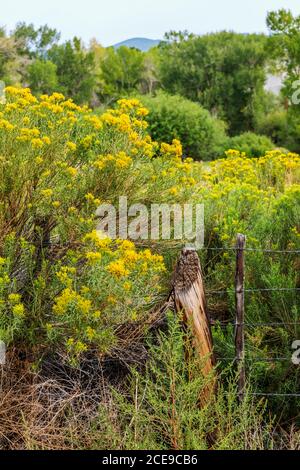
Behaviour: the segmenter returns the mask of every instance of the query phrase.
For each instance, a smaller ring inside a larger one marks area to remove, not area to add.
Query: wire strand
[[[300,321],[297,321],[293,322],[256,322],[250,323],[248,322],[240,323],[237,325],[242,326],[252,327],[259,326],[283,326],[290,325],[288,326],[295,325],[299,325],[300,327]],[[237,326],[236,322],[218,322],[218,320],[210,320],[211,327],[212,326]]]
[[[211,251],[235,251],[240,250],[238,251],[254,252],[258,252],[272,254],[272,253],[283,254],[300,254],[300,250],[273,250],[269,249],[249,248],[226,247],[204,247],[200,249],[202,250]]]
[[[286,288],[277,287],[273,288],[259,288],[247,289],[243,289],[240,291],[246,293],[259,292],[293,292],[291,291],[299,292],[300,288]],[[206,295],[218,295],[231,294],[235,294],[236,292],[235,290],[231,289],[226,289],[228,290],[224,290],[206,291]]]
[[[291,357],[284,357],[264,358],[250,358],[250,357],[242,359],[238,359],[235,357],[219,357],[221,358],[217,358],[217,360],[222,361],[229,361],[244,362],[248,361],[257,362],[267,362],[265,363],[272,362],[278,362],[291,361]]]
[[[274,397],[278,396],[285,397],[300,397],[300,393],[271,393],[257,392],[253,392],[248,394],[255,396],[267,396]]]
[[[272,254],[272,253],[285,254],[300,254],[300,250],[281,250],[263,249],[247,247],[242,249],[240,249],[236,247],[202,247],[199,251],[203,250],[210,251],[235,251],[240,250],[238,251],[254,252],[258,252]],[[40,244],[45,247],[50,245],[57,246],[67,246],[71,244],[68,242],[63,243],[57,242],[53,242],[49,241],[51,242],[44,242]],[[178,249],[178,246],[176,246],[175,249]]]

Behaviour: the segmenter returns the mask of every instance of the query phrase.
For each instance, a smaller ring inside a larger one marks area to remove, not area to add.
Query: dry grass
[[[90,432],[94,422],[99,415],[100,404],[111,413],[115,413],[111,393],[111,386],[120,390],[126,379],[130,366],[144,367],[148,354],[144,343],[145,333],[145,324],[133,324],[121,325],[116,333],[118,337],[118,347],[114,349],[109,357],[98,357],[96,351],[85,357],[81,364],[75,368],[68,365],[64,356],[57,354],[53,357],[45,358],[38,372],[34,371],[32,358],[25,358],[16,349],[8,352],[5,366],[0,366],[0,449],[74,449],[82,448],[87,449],[95,447],[95,436]],[[148,328],[156,328],[161,325],[164,308],[152,315]]]
[[[0,406],[0,449],[70,449],[80,446],[89,447],[88,434],[84,437],[92,420],[97,416],[99,403],[104,400],[108,389],[99,360],[89,363],[90,371],[87,365],[85,370],[79,368],[72,370],[57,361],[45,362],[40,373],[36,375],[14,355],[10,355],[6,366],[2,368],[1,375]]]
[[[38,372],[34,371],[32,358],[27,358],[16,349],[8,352],[6,366],[0,366],[0,450],[40,449],[49,450],[94,449],[129,449],[132,444],[130,440],[126,441],[127,435],[132,431],[130,417],[122,414],[125,410],[118,406],[113,388],[126,395],[126,400],[131,398],[127,396],[128,388],[128,372],[131,365],[136,366],[143,371],[149,352],[144,343],[144,327],[137,325],[124,325],[119,329],[120,340],[118,348],[108,357],[99,357],[91,352],[78,367],[70,367],[66,362],[64,357],[58,354],[43,359]],[[272,428],[268,441],[268,448],[300,450],[300,431],[294,427],[287,429]],[[260,433],[249,429],[245,436],[245,446],[256,449]],[[153,318],[152,328],[162,327],[163,319],[162,311]],[[138,446],[144,446],[144,434],[135,438]],[[228,432],[228,440],[234,431],[229,425]],[[261,442],[259,448],[264,448],[265,443]],[[226,410],[222,410],[222,416]]]
[[[123,449],[122,439],[125,429],[121,429],[119,413],[111,389],[111,385],[121,390],[126,380],[126,369],[119,361],[112,359],[103,362],[95,357],[87,358],[81,368],[73,369],[63,364],[60,358],[45,361],[41,370],[38,374],[31,371],[27,363],[19,360],[15,351],[9,354],[6,366],[1,368],[0,399],[0,450],[31,450],[35,449],[50,450],[101,449]],[[300,434],[297,429],[293,428],[288,430],[276,429],[270,438],[270,448],[296,450],[300,450]],[[106,410],[108,418],[101,419],[100,407]],[[258,438],[247,434],[247,439],[256,443]]]

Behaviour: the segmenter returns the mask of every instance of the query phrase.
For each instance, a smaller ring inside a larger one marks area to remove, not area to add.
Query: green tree
[[[186,33],[176,33],[172,32],[166,36],[166,40],[160,47],[160,56],[159,75],[163,86],[169,93],[178,93],[201,104],[210,111],[228,122],[230,134],[234,134],[253,129],[255,117],[255,98],[258,93],[262,92],[265,80],[265,68],[267,56],[266,51],[266,37],[262,35],[246,35],[227,32],[206,35],[201,37]]]
[[[28,78],[27,76],[29,86],[33,93],[43,93],[50,94],[54,92],[58,88],[57,69],[56,65],[50,61],[37,59],[29,65],[27,70]]]
[[[48,59],[52,61],[57,67],[58,89],[68,97],[72,98],[78,103],[82,103],[89,102],[92,98],[95,87],[94,52],[85,50],[80,40],[75,37],[72,41],[68,41],[61,45],[56,44],[48,51]]]
[[[36,29],[32,23],[27,25],[26,23],[20,21],[16,26],[12,34],[16,40],[18,45],[17,48],[18,54],[22,55],[26,55],[31,58],[36,57],[42,58],[40,57],[46,58],[47,53],[50,48],[59,41],[60,37],[60,33],[55,29],[49,28],[48,25],[44,25]]]
[[[289,77],[293,77],[294,79],[298,79],[300,74],[300,15],[295,18],[289,10],[282,9],[275,12],[270,12],[267,17],[267,25],[271,33],[270,49],[273,51],[273,55],[283,63],[287,72]]]
[[[102,92],[101,90],[102,97],[109,97],[118,98],[121,94],[125,94],[137,89],[142,80],[144,69],[144,54],[139,50],[122,46],[117,49],[111,47],[106,50],[106,53],[101,65],[101,77],[103,81]]]
[[[149,49],[144,55],[144,68],[141,79],[141,92],[147,94],[147,93],[152,94],[160,85],[158,74],[159,55],[159,51],[158,47],[154,47]]]
[[[285,104],[288,109],[287,116],[287,122],[288,132],[286,145],[293,151],[300,152],[300,58],[300,15],[294,17],[290,11],[283,9],[274,12],[269,12],[267,19],[267,24],[272,34],[270,44],[270,50],[280,67],[283,67],[286,73],[282,93],[285,99]]]

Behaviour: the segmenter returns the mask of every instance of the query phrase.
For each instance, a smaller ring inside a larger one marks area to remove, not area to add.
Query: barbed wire
[[[300,321],[288,322],[249,322],[237,323],[234,321],[226,321],[210,320],[210,325],[214,327],[222,326],[226,327],[227,326],[234,326],[232,327],[239,326],[253,327],[258,326],[286,326],[299,325],[300,327]]]
[[[286,288],[276,287],[274,288],[265,288],[241,289],[240,292],[245,293],[252,293],[257,292],[255,293],[262,292],[291,292],[295,291],[296,292],[300,292],[300,288],[294,287],[296,288]],[[205,294],[209,296],[214,295],[215,295],[235,294],[236,290],[229,288],[231,289],[223,290],[210,290],[205,292]]]
[[[277,397],[300,397],[300,393],[272,393],[256,392],[252,392],[248,394],[254,396]]]
[[[236,251],[257,252],[272,254],[272,253],[285,254],[300,254],[300,250],[288,250],[270,249],[250,248],[252,247],[247,248],[227,247],[204,247],[200,249],[202,250],[211,251]]]
[[[256,357],[258,358],[245,357],[244,359],[238,359],[235,357],[220,357],[216,360],[223,361],[243,362],[249,361],[256,362],[267,362],[265,363],[272,362],[280,362],[291,361],[291,357],[283,357],[265,358],[267,357],[260,358]]]
[[[294,393],[290,392],[286,393],[274,392],[249,392],[247,391],[241,394],[245,395],[256,396],[274,397],[278,396],[279,397],[300,397],[300,393]],[[225,392],[225,394],[230,395],[231,392]],[[278,435],[279,434],[275,432],[274,434]]]
[[[245,357],[240,360],[236,357],[221,357],[216,359],[219,361],[227,361],[246,364],[263,362],[271,364],[289,362],[294,365],[291,357]],[[293,326],[300,325],[300,321],[288,322],[248,322],[238,323],[234,321],[219,323],[210,319],[210,325],[216,327],[220,326],[225,327],[229,325],[232,327],[241,326],[246,327],[269,326],[275,327],[292,325]],[[266,292],[299,292],[300,288],[278,287],[272,288],[251,288],[242,290],[243,293]],[[300,397],[300,393],[260,392],[254,392],[249,395],[256,397],[267,397],[298,398]],[[253,252],[257,252],[269,254],[300,254],[300,250],[277,250],[250,248],[245,248],[238,251]],[[223,290],[207,291],[205,295],[216,295],[235,294],[237,290],[231,289]],[[238,248],[236,247],[225,247],[221,248],[217,247],[205,247],[206,251],[230,251],[237,252]]]
[[[234,252],[238,250],[248,252],[258,252],[272,254],[300,254],[300,249],[293,250],[287,249],[274,249],[262,248],[246,247],[241,249],[234,246],[214,247],[204,246],[197,251],[203,250],[210,251],[232,251]],[[71,242],[61,242],[53,240],[54,241],[41,241],[41,243],[36,242],[34,243],[43,247],[52,246],[67,246],[73,243]],[[172,248],[178,249],[181,247],[177,245]]]

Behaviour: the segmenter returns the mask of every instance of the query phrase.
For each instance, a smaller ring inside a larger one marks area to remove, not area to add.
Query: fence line
[[[292,325],[299,325],[300,327],[300,322],[298,321],[294,321],[296,322],[264,322],[266,323],[261,322],[245,323],[247,322],[241,323],[240,324],[240,325],[249,327],[262,326],[283,326],[287,325],[291,326]],[[219,322],[220,321],[211,320],[209,324],[213,327],[217,327],[222,326],[220,327],[231,326],[236,326],[236,322],[225,322],[227,321]]]
[[[262,288],[244,289],[243,291],[244,293],[261,292],[270,292],[274,291],[275,292],[279,291],[286,292],[294,291],[299,292],[300,288],[286,288],[276,287],[274,288]],[[229,293],[235,294],[236,291],[232,289],[227,289],[229,290],[220,290],[210,291],[210,290],[206,292],[206,295],[220,295],[231,294]]]
[[[243,248],[242,250],[246,252],[256,252],[272,254],[274,253],[281,254],[300,254],[300,250],[281,250],[263,249],[247,247],[248,248]],[[237,251],[237,247],[205,247],[201,248],[201,249],[209,251]]]
[[[229,361],[237,363],[238,367],[238,398],[240,403],[244,399],[246,368],[247,364],[263,362],[272,364],[278,362],[282,363],[287,361],[292,363],[292,355],[289,357],[250,357],[245,350],[245,340],[244,336],[246,327],[266,326],[281,327],[289,325],[295,326],[300,325],[300,321],[276,322],[247,322],[244,317],[245,313],[244,298],[245,293],[274,292],[294,292],[296,293],[300,291],[300,287],[283,287],[259,288],[245,288],[244,282],[245,280],[245,261],[244,252],[259,252],[269,254],[277,253],[282,254],[300,254],[300,250],[278,250],[251,248],[245,247],[245,236],[240,234],[237,237],[237,245],[234,247],[205,247],[204,250],[211,251],[231,251],[236,253],[236,265],[235,288],[231,288],[224,290],[208,290],[205,295],[209,296],[216,295],[235,294],[236,310],[236,316],[235,320],[219,322],[210,318],[209,323],[211,327],[226,327],[229,325],[235,328],[235,357],[219,357],[216,361]],[[300,397],[300,393],[283,393],[254,392],[249,394],[253,396],[272,397]]]
[[[253,396],[272,397],[300,397],[300,394],[298,393],[278,393],[274,392],[267,393],[261,392],[263,393],[257,392],[249,392],[248,395]],[[271,433],[277,435],[279,434],[275,432],[274,432]],[[225,392],[225,394],[229,394],[229,392]]]
[[[267,362],[265,363],[272,362],[270,363],[274,362],[279,361],[277,362],[291,361],[291,357],[284,357],[264,358],[258,358],[244,357],[244,361],[261,362]],[[237,358],[235,357],[219,357],[218,359],[221,361],[237,361]]]
[[[300,254],[300,249],[293,250],[289,250],[285,249],[286,250],[261,248],[244,247],[242,251],[249,252],[257,252],[271,254]],[[221,247],[209,247],[204,246],[199,251],[203,250],[210,251],[232,251],[236,253],[237,247],[233,246]],[[70,242],[60,243],[62,242],[56,242],[49,240],[51,241],[44,241],[40,243],[36,243],[43,247],[52,246],[66,246],[70,245]],[[178,250],[178,245],[173,248]],[[83,243],[77,243],[77,245],[81,245]]]
[[[245,245],[237,243],[237,246],[217,247],[204,247],[197,251],[226,252],[231,251],[236,253],[236,274],[240,282],[238,287],[236,280],[235,289],[219,290],[213,290],[205,292],[207,296],[216,295],[235,294],[237,303],[237,296],[240,302],[242,298],[242,312],[240,307],[236,306],[237,317],[235,321],[223,322],[215,322],[210,319],[209,324],[213,327],[230,325],[236,327],[236,337],[235,339],[236,353],[235,357],[221,357],[217,359],[220,361],[235,361],[240,365],[239,376],[238,393],[240,401],[243,399],[243,395],[245,383],[245,362],[264,362],[269,363],[291,361],[291,357],[255,358],[245,356],[244,333],[244,327],[267,326],[271,326],[300,325],[300,321],[290,322],[244,322],[244,294],[258,292],[299,292],[300,288],[279,287],[267,288],[254,288],[244,289],[244,269],[240,270],[241,265],[238,270],[238,265],[242,259],[244,264],[244,252],[248,252],[270,254],[300,254],[300,250],[290,250],[270,249],[246,247]],[[254,392],[249,394],[254,396],[277,397],[300,397],[300,393],[274,393]],[[49,247],[66,247],[71,246],[71,242],[62,243],[49,240],[34,244],[43,248]],[[83,245],[80,243],[75,245],[78,246]],[[173,248],[179,249],[178,245]]]
[[[283,397],[300,397],[300,394],[296,393],[267,393],[253,392],[249,395],[256,396],[274,397],[280,396]]]

